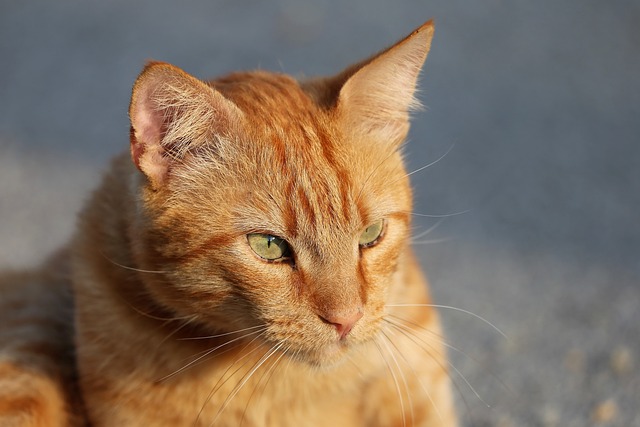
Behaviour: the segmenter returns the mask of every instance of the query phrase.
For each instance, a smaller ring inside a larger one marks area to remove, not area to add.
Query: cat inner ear
[[[130,145],[132,159],[140,171],[146,175],[152,187],[157,190],[165,183],[172,168],[179,164],[186,154],[200,148],[220,140],[229,135],[242,118],[242,113],[236,105],[210,86],[186,73],[180,69],[167,63],[151,62],[144,69],[134,84],[129,111],[131,124]]]
[[[420,107],[420,103],[414,98],[418,76],[429,51],[434,30],[433,21],[428,21],[408,36],[394,45],[363,62],[350,67],[337,77],[338,82],[343,82],[338,94],[337,105],[338,113],[346,128],[355,133],[399,144],[404,140],[409,128],[409,112]]]

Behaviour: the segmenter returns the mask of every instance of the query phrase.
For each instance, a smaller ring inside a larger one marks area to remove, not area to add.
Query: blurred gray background
[[[428,109],[416,115],[406,153],[411,171],[450,153],[434,165],[413,175],[418,213],[445,217],[415,217],[415,244],[429,274],[437,303],[471,311],[489,320],[505,332],[507,339],[473,316],[447,309],[440,310],[448,333],[459,409],[465,426],[640,426],[640,166],[640,3],[636,1],[557,0],[309,1],[144,1],[0,0],[0,267],[22,267],[34,265],[71,235],[75,214],[105,168],[110,157],[128,147],[127,109],[131,86],[146,58],[168,61],[203,79],[233,70],[262,68],[299,75],[327,75],[388,45],[431,17],[436,19],[436,36],[422,77],[420,98]],[[437,224],[429,235],[419,235]]]

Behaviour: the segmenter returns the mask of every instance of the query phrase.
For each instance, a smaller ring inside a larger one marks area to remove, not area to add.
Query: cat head
[[[402,266],[401,257],[407,246],[411,207],[411,191],[399,149],[409,129],[409,112],[417,106],[414,94],[418,76],[429,49],[434,27],[428,22],[388,49],[332,77],[299,82],[287,76],[264,72],[237,73],[209,82],[201,81],[166,63],[149,63],[135,82],[130,108],[131,128],[131,156],[139,171],[139,208],[135,225],[134,253],[141,268],[166,272],[144,280],[148,292],[157,304],[174,313],[185,316],[214,333],[257,327],[261,340],[310,363],[323,364],[338,360],[351,348],[370,339],[378,332],[387,300]]]

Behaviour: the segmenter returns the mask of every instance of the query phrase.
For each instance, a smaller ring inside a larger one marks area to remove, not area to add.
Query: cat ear
[[[434,30],[433,21],[428,21],[408,36],[394,45],[371,58],[346,70],[342,75],[344,82],[339,92],[337,106],[339,113],[347,128],[360,134],[369,135],[398,144],[405,138],[409,127],[409,112],[421,106],[414,96],[418,76],[429,51]]]
[[[234,103],[228,100],[211,87],[174,66],[166,63],[150,62],[144,69],[134,84],[129,111],[131,124],[130,145],[132,159],[140,171],[146,175],[154,189],[160,188],[166,180],[171,168],[184,157],[186,153],[213,141],[216,136],[224,136],[241,119],[242,113]]]

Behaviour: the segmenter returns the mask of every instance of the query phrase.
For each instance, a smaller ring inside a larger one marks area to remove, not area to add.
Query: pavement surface
[[[235,70],[260,68],[300,75],[327,75],[394,42],[431,17],[436,19],[436,37],[421,80],[421,99],[428,109],[416,115],[406,153],[411,171],[450,153],[434,165],[413,175],[418,214],[445,215],[442,219],[415,215],[415,245],[430,276],[437,303],[474,312],[503,330],[507,339],[474,316],[450,309],[440,310],[448,333],[459,409],[464,426],[640,426],[640,112],[640,5],[639,1],[541,0],[327,1],[296,0],[256,1],[146,1],[0,0],[0,267],[26,267],[35,265],[70,236],[78,209],[97,182],[110,157],[128,147],[127,112],[131,85],[146,59],[164,60],[204,78]],[[421,237],[421,233],[438,223],[434,231]]]

